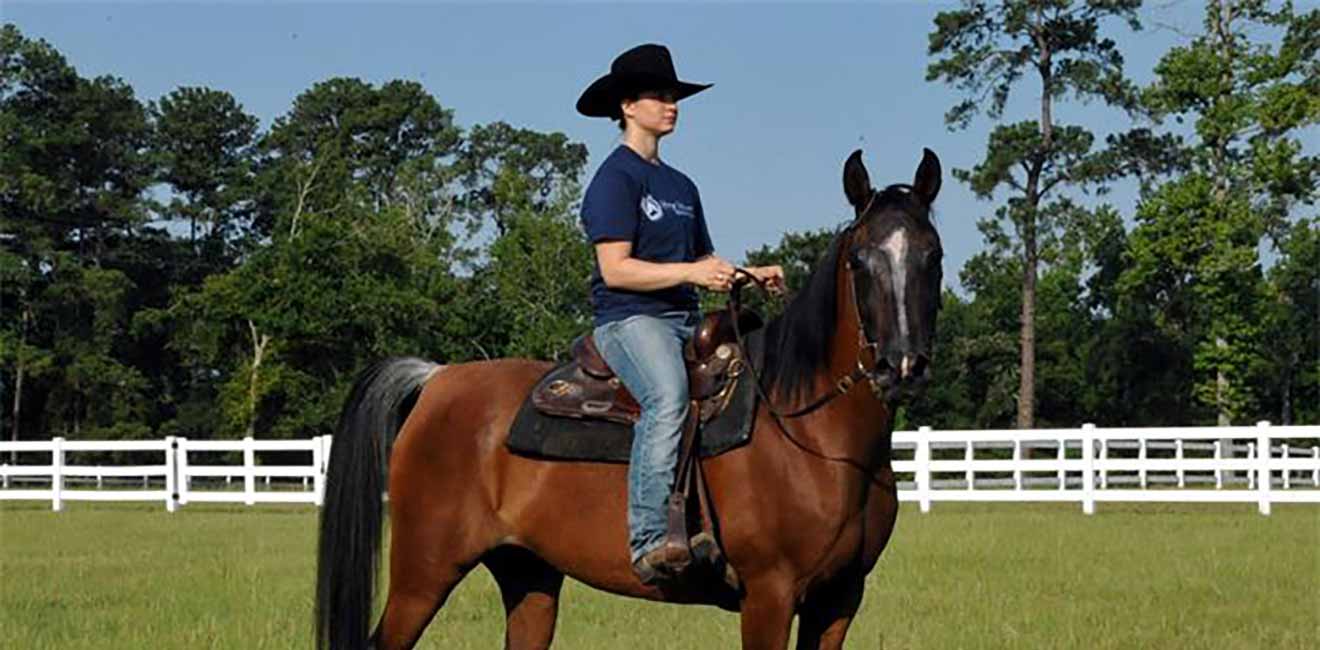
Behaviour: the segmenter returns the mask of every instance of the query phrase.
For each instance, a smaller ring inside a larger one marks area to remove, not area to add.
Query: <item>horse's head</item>
[[[842,252],[854,287],[854,298],[866,343],[874,346],[875,364],[871,384],[889,400],[920,387],[929,376],[937,314],[941,301],[942,247],[931,217],[931,207],[941,187],[941,166],[935,154],[926,148],[912,185],[893,185],[879,192],[872,187],[859,150],[854,152],[844,165],[844,192],[857,213],[845,236]]]

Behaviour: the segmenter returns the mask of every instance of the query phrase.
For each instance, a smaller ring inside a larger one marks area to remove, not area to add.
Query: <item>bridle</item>
[[[816,411],[834,399],[847,393],[861,380],[866,379],[873,393],[882,400],[886,389],[881,384],[879,365],[882,360],[879,350],[880,344],[867,338],[866,331],[862,318],[861,306],[857,296],[852,261],[845,258],[845,272],[849,286],[848,292],[857,324],[858,340],[857,360],[853,369],[835,380],[832,389],[810,401],[807,405],[786,413],[779,410],[766,392],[758,372],[748,359],[746,366],[760,398],[776,419],[787,419],[801,417]],[[738,323],[738,316],[742,306],[741,287],[754,282],[761,290],[766,290],[765,283],[743,268],[737,268],[734,273],[735,279],[731,289],[728,306],[737,344],[746,352],[747,348]],[[873,190],[870,200],[840,235],[840,246],[851,240],[852,234],[869,211],[879,193]],[[868,366],[863,359],[869,349],[872,363]]]

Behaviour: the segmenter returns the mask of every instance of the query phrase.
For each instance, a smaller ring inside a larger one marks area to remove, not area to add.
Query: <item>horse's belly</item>
[[[708,584],[662,590],[641,585],[632,571],[629,551],[627,521],[627,467],[623,465],[532,460],[511,455],[504,461],[503,486],[496,512],[511,532],[506,541],[530,550],[560,571],[580,582],[609,593],[668,602],[711,604],[728,608],[737,604]]]

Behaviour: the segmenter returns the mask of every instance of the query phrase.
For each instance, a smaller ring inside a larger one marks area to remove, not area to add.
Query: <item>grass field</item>
[[[849,635],[849,648],[1234,648],[1320,648],[1320,508],[1276,505],[1273,517],[1257,516],[1252,505],[1175,506],[1102,504],[1100,514],[1086,518],[1075,505],[937,505],[930,515],[905,507],[893,540],[870,579],[863,608]],[[300,508],[213,508],[190,506],[171,516],[155,507],[72,504],[58,515],[37,504],[0,506],[0,646],[7,648],[309,648],[316,512]],[[737,648],[737,616],[708,608],[669,606],[612,597],[571,582],[565,586],[556,648]],[[422,648],[499,648],[503,615],[492,580],[480,568],[461,585],[424,637]]]

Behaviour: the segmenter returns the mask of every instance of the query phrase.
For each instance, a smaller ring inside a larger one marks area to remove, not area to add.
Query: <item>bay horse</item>
[[[743,649],[787,649],[794,615],[799,617],[798,649],[839,649],[863,596],[864,582],[893,532],[899,502],[890,457],[895,403],[924,383],[929,371],[941,282],[941,244],[930,214],[942,181],[939,159],[927,148],[912,184],[873,189],[858,150],[844,163],[844,190],[856,218],[837,234],[805,286],[764,330],[766,354],[758,379],[763,397],[748,444],[702,461],[725,556],[742,581],[738,591],[719,585],[644,586],[635,577],[629,561],[626,519],[626,465],[603,463],[547,461],[513,455],[503,443],[523,399],[551,364],[531,360],[503,359],[442,366],[417,358],[378,361],[357,379],[341,415],[329,463],[320,525],[316,619],[318,648],[411,649],[453,588],[478,564],[485,564],[498,585],[506,612],[505,648],[548,648],[553,638],[560,590],[565,575],[614,594],[673,602],[711,604],[740,612]],[[388,594],[380,621],[369,636],[381,528],[386,449],[393,440],[387,469],[391,537]]]

